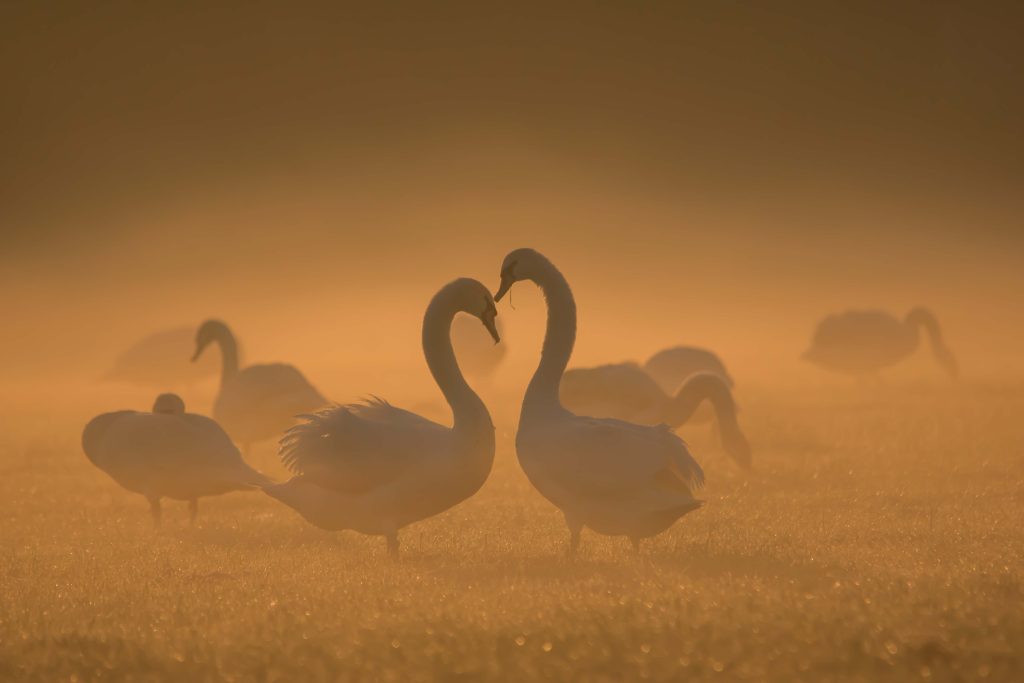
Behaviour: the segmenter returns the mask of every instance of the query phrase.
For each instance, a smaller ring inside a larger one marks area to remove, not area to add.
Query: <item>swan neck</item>
[[[222,357],[221,382],[222,387],[235,376],[239,370],[239,358],[237,341],[231,331],[225,327],[219,333],[216,340],[220,348]]]
[[[423,351],[430,372],[453,412],[453,430],[459,431],[485,423],[489,428],[493,428],[489,414],[484,403],[468,384],[457,362],[451,340],[451,325],[457,311],[455,307],[435,298],[428,307],[423,321],[422,340]]]
[[[523,404],[524,414],[529,409],[562,410],[559,394],[561,379],[568,364],[574,345],[577,325],[575,300],[568,283],[562,274],[551,263],[544,265],[537,276],[531,278],[543,293],[548,307],[546,329],[539,365],[527,389]]]
[[[722,377],[712,373],[698,373],[687,379],[674,397],[669,401],[664,419],[666,423],[673,427],[678,427],[687,422],[702,402],[707,399],[712,405],[719,425],[726,426],[736,424],[736,407],[728,385]]]

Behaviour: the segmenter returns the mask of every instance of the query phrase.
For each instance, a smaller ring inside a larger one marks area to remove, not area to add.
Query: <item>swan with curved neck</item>
[[[251,365],[240,369],[237,341],[226,324],[218,320],[208,320],[201,325],[196,334],[196,348],[192,361],[197,361],[208,346],[215,343],[220,347],[222,359],[220,389],[213,408],[213,416],[236,442],[247,452],[251,443],[261,441],[278,435],[295,423],[294,416],[321,408],[328,402],[295,366],[280,363]]]
[[[684,381],[675,396],[667,395],[655,380],[634,363],[620,363],[587,368],[576,368],[566,371],[561,380],[560,398],[570,409],[599,417],[610,417],[648,425],[666,424],[675,429],[690,421],[697,410],[705,401],[710,404],[716,417],[719,437],[725,452],[744,468],[751,465],[751,453],[749,444],[738,424],[736,406],[727,380],[715,372],[697,372]]]
[[[126,489],[143,495],[149,500],[154,524],[160,525],[162,497],[189,501],[190,520],[195,523],[199,497],[217,495],[235,490],[250,490],[270,484],[269,480],[246,464],[226,433],[211,418],[186,412],[184,403],[178,395],[168,393],[157,396],[151,412],[121,411],[103,414],[90,421],[82,433],[82,447],[88,459]]]
[[[665,393],[672,394],[677,392],[685,380],[699,372],[708,372],[716,374],[723,378],[731,390],[735,386],[733,380],[723,362],[715,353],[706,349],[692,346],[676,346],[661,350],[650,357],[643,365],[642,369],[659,384]]]
[[[570,534],[569,553],[575,555],[584,526],[604,535],[627,536],[637,548],[641,539],[662,533],[684,515],[702,506],[692,492],[703,485],[704,473],[681,440],[666,425],[644,426],[610,418],[583,417],[571,413],[560,401],[560,383],[573,349],[576,333],[576,306],[569,284],[559,270],[544,256],[533,249],[518,249],[506,255],[501,270],[501,283],[494,300],[499,301],[517,281],[530,280],[540,288],[547,302],[548,315],[540,362],[524,396],[516,441],[517,455],[524,472],[540,493],[563,512]]]
[[[874,310],[852,310],[826,317],[815,330],[811,347],[802,355],[803,359],[832,371],[855,375],[869,375],[902,361],[914,352],[920,345],[920,329],[924,330],[928,336],[933,354],[938,364],[954,379],[959,375],[959,369],[956,359],[945,344],[937,319],[931,311],[922,307],[915,307],[901,320],[885,312]]]
[[[398,531],[407,525],[441,513],[473,495],[481,487],[491,471],[495,448],[494,427],[485,404],[467,383],[457,363],[449,332],[455,315],[463,311],[477,317],[498,344],[499,337],[495,324],[496,309],[490,293],[479,281],[461,278],[439,290],[428,306],[422,324],[422,348],[429,370],[452,411],[453,427],[446,427],[376,398],[361,404],[337,406],[309,415],[306,422],[290,429],[280,443],[283,464],[296,474],[289,482],[265,488],[266,493],[291,507],[312,524],[328,530],[352,529],[363,534],[385,536],[389,555],[398,556]]]

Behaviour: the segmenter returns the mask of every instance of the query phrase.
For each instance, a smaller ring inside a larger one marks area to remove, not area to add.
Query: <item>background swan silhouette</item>
[[[676,346],[656,352],[643,366],[643,370],[658,383],[664,392],[670,395],[675,394],[686,379],[699,372],[708,372],[716,374],[724,379],[730,389],[734,387],[734,382],[721,359],[715,353],[702,348],[690,346]]]
[[[112,366],[103,376],[104,380],[123,382],[149,387],[164,388],[190,384],[217,375],[216,359],[208,357],[193,363],[188,363],[188,355],[194,347],[195,331],[193,327],[179,327],[159,331],[142,338],[116,357]]]
[[[213,406],[213,417],[247,453],[251,443],[277,436],[295,423],[295,416],[315,410],[329,403],[293,365],[280,363],[251,365],[239,370],[238,343],[226,324],[218,320],[206,320],[196,332],[193,361],[198,360],[206,347],[212,343],[218,343],[222,354],[222,364],[220,388]]]
[[[517,457],[526,475],[541,494],[562,511],[570,533],[569,554],[575,555],[584,526],[605,535],[625,535],[638,549],[640,539],[661,533],[684,515],[702,505],[692,493],[704,483],[704,473],[681,439],[668,427],[639,425],[615,419],[578,416],[564,408],[559,398],[559,385],[573,349],[576,331],[576,306],[569,284],[559,270],[543,255],[532,249],[518,249],[506,255],[501,268],[501,283],[494,299],[499,302],[515,282],[528,279],[541,288],[548,305],[547,325],[540,362],[524,396],[516,441]]]
[[[143,495],[149,500],[154,524],[160,525],[162,497],[189,501],[190,519],[194,523],[198,510],[198,498],[264,486],[271,481],[245,463],[235,445],[215,421],[202,415],[186,413],[184,402],[175,394],[163,394],[156,399],[152,412],[120,411],[99,415],[87,424],[82,435],[82,448],[88,459],[126,489]]]
[[[726,379],[713,372],[697,372],[687,378],[674,396],[669,396],[647,373],[634,363],[618,363],[586,368],[567,369],[562,378],[560,388],[561,401],[572,411],[598,417],[611,417],[647,425],[666,424],[676,429],[689,420],[700,405],[707,401],[712,405],[717,421],[717,427],[723,450],[741,466],[749,467],[751,463],[750,445],[738,424],[736,406]]]
[[[476,280],[461,278],[446,285],[430,300],[422,323],[422,346],[429,370],[453,412],[453,427],[449,428],[376,398],[360,404],[333,407],[308,416],[308,421],[289,430],[279,447],[283,462],[296,476],[284,483],[267,487],[265,492],[296,510],[310,523],[328,530],[352,529],[364,534],[385,536],[389,554],[398,557],[398,530],[412,523],[440,513],[473,495],[483,484],[491,470],[495,448],[494,426],[486,406],[466,382],[457,363],[449,334],[454,316],[460,312],[469,313],[482,322],[496,344],[500,339],[495,325],[496,307],[488,290]]]
[[[802,355],[803,359],[829,370],[854,375],[869,375],[899,362],[914,352],[919,345],[921,327],[927,332],[935,359],[950,376],[956,378],[959,373],[958,363],[945,344],[936,317],[927,308],[917,307],[910,310],[902,321],[885,312],[876,310],[852,310],[826,317],[818,326],[814,334],[811,347]]]

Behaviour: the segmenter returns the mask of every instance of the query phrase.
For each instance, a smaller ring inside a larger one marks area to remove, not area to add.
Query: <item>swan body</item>
[[[666,425],[645,426],[611,418],[587,417],[574,414],[562,405],[559,393],[561,379],[571,355],[576,333],[576,306],[567,280],[547,258],[532,249],[518,249],[505,256],[501,271],[501,283],[494,300],[499,301],[516,281],[530,280],[540,287],[548,304],[548,320],[540,362],[524,396],[516,441],[517,457],[528,478],[539,492],[562,511],[570,531],[570,554],[575,554],[583,526],[602,534],[628,536],[637,547],[640,539],[661,533],[681,517],[703,505],[692,493],[704,483],[704,473],[681,439]]]
[[[329,403],[294,366],[281,363],[252,365],[239,369],[237,342],[227,325],[220,321],[210,320],[203,323],[196,334],[194,360],[198,360],[207,346],[214,342],[220,346],[222,357],[222,368],[220,389],[213,406],[213,416],[234,440],[247,450],[250,444],[276,436],[295,424],[295,416],[320,408]]]
[[[485,405],[465,381],[457,363],[449,335],[453,318],[460,311],[478,317],[496,342],[500,339],[494,321],[496,310],[490,292],[476,280],[458,279],[442,288],[430,302],[423,320],[422,345],[429,369],[453,412],[453,427],[446,427],[376,398],[363,403],[332,407],[307,416],[305,422],[290,429],[281,441],[280,451],[284,465],[297,475],[287,482],[265,488],[266,493],[291,507],[312,524],[328,530],[352,529],[364,534],[386,536],[389,553],[397,555],[399,529],[445,511],[473,495],[482,486],[490,472],[495,452],[494,426]]]
[[[496,321],[496,329],[504,341],[500,344],[494,344],[487,332],[481,328],[478,320],[469,315],[461,314],[456,316],[452,324],[451,333],[452,342],[460,367],[467,376],[475,378],[489,378],[493,375],[504,359],[507,352],[507,343],[506,336],[500,322]]]
[[[730,389],[734,387],[734,383],[721,359],[711,351],[701,348],[689,346],[677,346],[662,350],[652,356],[643,366],[643,370],[656,381],[666,393],[671,394],[678,390],[684,380],[699,372],[708,372],[717,374],[726,381]]]
[[[568,369],[563,375],[560,387],[561,401],[571,410],[599,417],[610,417],[646,425],[666,424],[675,429],[689,421],[705,401],[711,404],[717,420],[718,431],[723,447],[727,454],[743,467],[749,467],[751,462],[751,448],[738,423],[736,406],[726,379],[713,372],[697,372],[683,382],[675,396],[669,396],[647,373],[634,363],[620,363],[587,368]]]
[[[215,421],[202,415],[186,413],[181,399],[173,394],[164,394],[157,398],[152,412],[120,411],[99,415],[87,424],[82,434],[82,447],[88,459],[126,489],[144,496],[150,501],[154,522],[159,525],[161,497],[189,501],[191,514],[194,522],[199,497],[217,495],[231,491],[261,487],[269,483],[268,479],[245,463],[235,445]]]
[[[936,317],[924,307],[913,308],[902,321],[886,312],[875,310],[853,310],[826,317],[818,326],[814,334],[811,347],[802,355],[803,359],[832,371],[854,375],[869,375],[900,362],[916,350],[920,342],[919,328],[924,328],[929,337],[933,353],[940,366],[952,377],[958,376],[958,366],[954,357],[945,345]]]
[[[205,358],[200,362],[188,363],[188,355],[193,346],[195,337],[194,330],[190,326],[159,331],[141,339],[118,356],[109,370],[104,374],[103,379],[108,381],[123,382],[148,387],[162,387],[183,385],[204,380],[217,374],[216,361],[212,358]]]

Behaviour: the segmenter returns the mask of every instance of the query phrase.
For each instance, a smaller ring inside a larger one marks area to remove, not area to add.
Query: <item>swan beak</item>
[[[191,362],[196,362],[200,356],[203,350],[203,348],[202,347],[198,347],[195,352],[191,358]]]
[[[502,277],[500,285],[498,290],[494,297],[495,302],[499,302],[511,288],[515,281],[512,277]]]
[[[500,343],[500,336],[496,327],[495,321],[494,317],[485,317],[482,321],[484,325],[492,337],[495,343],[496,344]]]

